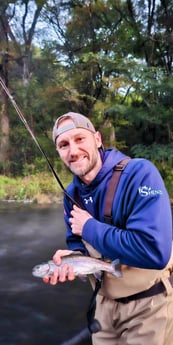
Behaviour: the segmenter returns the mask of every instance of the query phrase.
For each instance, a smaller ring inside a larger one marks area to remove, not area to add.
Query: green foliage
[[[40,0],[32,1],[13,1],[14,17],[9,17],[9,12],[8,2],[2,1],[0,16],[9,24],[8,32],[4,32],[4,27],[0,26],[2,33],[1,46],[5,48],[8,42],[8,56],[1,52],[1,59],[2,71],[6,72],[13,95],[23,112],[34,134],[58,172],[64,174],[65,179],[69,180],[69,174],[64,168],[57,155],[51,136],[52,129],[54,122],[58,116],[68,111],[78,111],[90,117],[103,135],[106,148],[113,145],[131,155],[146,157],[156,163],[161,171],[169,188],[172,189],[172,171],[173,119],[173,96],[172,32],[173,24],[172,0],[164,2],[153,2],[152,12],[147,1],[96,0],[86,1],[61,1],[57,2]],[[21,122],[12,106],[8,107],[10,123],[10,146],[9,159],[0,163],[1,172],[5,174],[10,171],[11,176],[27,176],[41,172],[47,172],[47,165],[24,126]],[[33,22],[32,31],[30,26],[22,34],[21,27],[27,23],[22,11],[20,19],[14,14],[27,5],[28,15],[33,3],[38,10],[35,20],[39,20],[42,26],[41,30]],[[20,194],[21,199],[25,194],[25,187],[21,186]]]
[[[164,162],[168,162],[169,165],[173,167],[173,144],[168,145],[164,145],[153,143],[153,144],[149,146],[141,145],[135,145],[131,148],[132,154],[133,152],[134,157],[144,157],[154,162],[158,162],[162,163]]]
[[[5,177],[0,175],[0,186],[1,184],[0,193],[0,200],[19,201],[25,201],[27,200],[34,201],[38,199],[38,202],[44,195],[48,195],[51,202],[62,200],[63,195],[59,187],[54,179],[50,177],[47,173],[38,173],[40,174],[31,175],[24,178],[13,178]],[[46,203],[48,200],[46,198]]]
[[[167,189],[171,198],[173,198],[173,144],[167,145],[161,145],[157,144],[153,144],[149,146],[141,145],[134,145],[131,149],[131,151],[134,157],[143,157],[150,160],[156,165],[160,172],[164,180]]]
[[[6,199],[8,197],[8,193],[10,192],[11,187],[15,186],[16,182],[14,178],[9,178],[5,176],[1,176],[0,181],[0,199],[3,200],[1,199]],[[10,185],[9,183],[10,181]]]

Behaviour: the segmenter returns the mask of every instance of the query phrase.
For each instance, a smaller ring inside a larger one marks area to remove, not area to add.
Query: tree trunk
[[[1,86],[0,87],[0,173],[7,173],[9,169],[9,116],[8,111],[7,98],[5,93]],[[9,58],[8,51],[8,38],[5,31],[4,32],[4,27],[1,19],[0,26],[0,41],[2,48],[0,60],[0,76],[4,81],[7,86],[8,82],[8,62]]]
[[[6,102],[6,97],[4,94],[3,90],[0,90],[0,172],[4,174],[8,172],[9,166],[9,123],[8,110]]]

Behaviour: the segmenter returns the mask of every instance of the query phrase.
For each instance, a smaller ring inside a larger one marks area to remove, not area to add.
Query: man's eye
[[[63,144],[62,142],[59,146],[60,150],[62,148],[66,148],[68,145],[65,141]]]
[[[85,139],[83,137],[79,137],[77,140],[79,142],[81,142]]]

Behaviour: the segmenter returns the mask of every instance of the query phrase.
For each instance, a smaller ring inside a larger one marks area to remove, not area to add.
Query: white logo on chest
[[[88,198],[84,198],[84,202],[87,206],[88,203],[93,203],[93,198],[91,196]]]

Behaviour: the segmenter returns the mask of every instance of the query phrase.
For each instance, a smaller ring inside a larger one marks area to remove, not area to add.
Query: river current
[[[62,205],[41,206],[29,204],[4,203],[0,205],[0,280],[0,345],[60,345],[80,332],[87,325],[86,314],[92,292],[89,282],[83,282],[78,279],[72,282],[60,283],[53,287],[48,284],[44,284],[40,278],[36,278],[32,276],[32,269],[35,265],[51,259],[55,251],[60,248],[65,248],[65,229],[63,217],[63,209]],[[83,345],[90,345],[91,341],[89,337],[87,340],[82,342]]]

